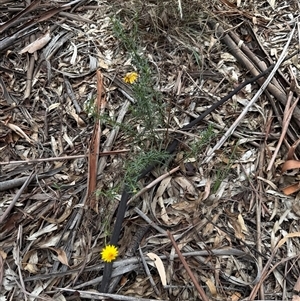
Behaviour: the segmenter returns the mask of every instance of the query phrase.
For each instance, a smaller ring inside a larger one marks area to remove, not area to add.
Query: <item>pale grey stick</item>
[[[25,189],[30,183],[33,179],[37,172],[33,171],[31,173],[20,189],[17,193],[12,201],[3,214],[0,218],[0,225],[3,222],[10,212],[21,195]]]

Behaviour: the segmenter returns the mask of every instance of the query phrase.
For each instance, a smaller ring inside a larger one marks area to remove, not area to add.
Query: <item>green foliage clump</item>
[[[141,124],[144,130],[141,136],[146,132],[148,133],[147,140],[155,140],[154,129],[161,126],[164,121],[164,105],[160,93],[155,88],[155,76],[152,71],[149,62],[143,53],[139,44],[138,31],[138,23],[135,19],[137,16],[131,21],[132,27],[128,32],[125,31],[119,19],[115,18],[112,21],[114,32],[116,36],[122,43],[125,49],[130,56],[138,74],[138,79],[132,86],[133,93],[136,102],[132,107],[132,114],[137,123]]]
[[[155,164],[162,163],[166,162],[169,158],[170,154],[166,152],[154,150],[150,150],[145,153],[141,153],[137,155],[134,159],[128,162],[127,161],[126,167],[125,182],[133,193],[137,190],[137,183],[142,172],[148,167]]]

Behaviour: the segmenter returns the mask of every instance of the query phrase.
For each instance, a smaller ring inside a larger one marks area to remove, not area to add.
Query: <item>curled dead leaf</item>
[[[300,168],[300,161],[296,160],[289,160],[285,162],[282,167],[282,173],[283,173],[288,170]]]
[[[213,282],[209,279],[206,280],[206,285],[207,285],[209,289],[211,294],[212,294],[213,297],[216,297],[217,295],[217,291],[216,287]]]

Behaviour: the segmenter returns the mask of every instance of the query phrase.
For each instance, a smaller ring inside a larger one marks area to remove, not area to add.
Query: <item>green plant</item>
[[[238,146],[236,145],[235,145],[229,157],[228,163],[223,167],[218,168],[215,176],[215,180],[212,188],[212,192],[215,193],[216,193],[219,188],[221,184],[224,180],[229,174],[231,168],[235,159],[236,159],[236,155],[238,150]]]
[[[128,186],[130,190],[134,193],[137,191],[137,183],[139,179],[141,173],[149,166],[154,165],[152,164],[162,163],[166,162],[170,157],[170,154],[166,152],[162,151],[152,150],[150,150],[145,153],[142,152],[135,157],[131,160],[126,163],[125,170],[126,170],[125,177],[125,182]]]
[[[103,211],[101,214],[102,218],[101,219],[101,231],[102,231],[105,238],[105,239],[111,235],[111,220],[112,216],[115,211],[115,207],[117,200],[116,196],[117,198],[119,188],[117,185],[116,187],[112,187],[104,189],[105,188],[99,189],[97,189],[95,193],[97,199],[100,199],[100,203],[102,204],[101,209]]]
[[[160,94],[155,88],[155,76],[151,68],[148,60],[144,54],[140,45],[139,40],[138,15],[136,14],[132,17],[131,28],[125,30],[121,23],[120,19],[114,17],[111,19],[115,35],[122,44],[127,53],[131,58],[131,62],[138,75],[138,79],[131,85],[135,102],[130,108],[131,120],[131,126],[130,131],[124,131],[134,139],[131,144],[135,146],[133,152],[136,155],[125,163],[125,182],[132,192],[136,191],[139,177],[142,171],[147,167],[152,164],[165,162],[169,158],[169,154],[161,150],[163,147],[163,139],[158,136],[155,129],[164,125],[164,121],[165,107]],[[136,124],[140,125],[139,132],[133,130],[132,124]],[[140,153],[136,154],[138,148]]]
[[[164,110],[165,108],[160,93],[154,89],[155,83],[155,78],[149,64],[148,60],[144,55],[139,44],[137,15],[135,15],[131,23],[131,28],[126,32],[122,25],[120,20],[116,18],[112,19],[113,28],[116,36],[122,43],[125,49],[131,58],[134,66],[138,74],[138,79],[132,86],[133,93],[136,103],[132,105],[131,110],[132,115],[137,123],[141,125],[142,131],[135,137],[136,143],[140,143],[142,139],[146,139],[147,141],[156,142],[158,136],[154,134],[154,129],[164,124]],[[145,133],[147,134],[145,138]]]
[[[200,138],[190,144],[191,153],[188,153],[188,156],[192,155],[195,157],[196,157],[203,152],[200,151],[205,147],[216,137],[216,133],[214,130],[213,125],[209,124],[207,128],[199,134]]]

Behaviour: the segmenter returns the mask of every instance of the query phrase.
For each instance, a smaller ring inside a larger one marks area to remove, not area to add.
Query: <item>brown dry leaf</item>
[[[248,233],[248,230],[246,226],[245,225],[243,218],[241,214],[236,215],[231,213],[229,215],[227,211],[227,213],[230,219],[230,223],[234,229],[235,235],[238,239],[245,240],[245,233]]]
[[[214,230],[215,228],[216,221],[218,220],[221,213],[219,212],[217,213],[213,216],[212,221],[211,223],[207,223],[202,232],[202,235],[205,236],[210,236]]]
[[[35,240],[40,236],[46,233],[52,232],[56,230],[57,230],[58,226],[54,224],[50,224],[48,225],[34,233],[27,238],[27,240]]]
[[[22,49],[19,53],[20,54],[22,54],[26,52],[30,53],[34,53],[36,51],[44,47],[51,39],[50,32],[47,32],[44,36],[40,37],[36,40]]]
[[[63,250],[62,249],[49,247],[49,249],[50,249],[56,252],[57,254],[57,259],[63,264],[69,267],[68,261],[65,251]]]
[[[199,194],[196,191],[195,187],[193,185],[189,180],[184,177],[177,177],[173,179],[183,188],[183,190],[186,192],[190,195],[195,197]]]
[[[237,301],[241,300],[241,296],[242,297],[240,293],[236,292],[234,292],[232,296],[231,294],[231,301]]]
[[[300,232],[294,232],[292,233],[287,234],[284,238],[283,238],[279,241],[276,247],[279,248],[286,242],[289,238],[300,237]]]
[[[1,249],[0,250],[0,255],[3,260],[5,260],[7,257],[7,253],[5,252]]]
[[[210,194],[211,182],[211,180],[209,179],[206,181],[204,193],[202,195],[201,201],[203,201],[207,199]]]
[[[145,298],[145,297],[147,293],[148,288],[145,284],[144,278],[140,276],[137,276],[134,282],[130,287],[129,289],[124,292],[124,295],[128,295],[141,296]]]
[[[182,202],[180,202],[173,204],[172,203],[172,208],[176,210],[181,210],[179,211],[183,210],[189,213],[195,211],[195,210],[197,206],[196,202],[180,201]]]
[[[13,124],[9,123],[7,123],[7,124],[2,121],[1,120],[2,124],[3,124],[8,127],[20,136],[24,138],[28,143],[32,144],[35,142],[30,138],[29,138],[21,128]]]
[[[293,160],[295,151],[300,142],[300,139],[297,140],[297,141],[293,143],[293,145],[289,148],[287,156],[287,160]]]
[[[282,167],[282,173],[283,173],[288,170],[293,169],[295,169],[300,168],[300,161],[296,160],[289,160],[285,162]]]
[[[74,118],[76,122],[78,127],[85,127],[86,125],[86,124],[82,118],[78,115],[73,107],[69,109],[68,113]]]
[[[161,210],[161,217],[164,222],[169,225],[170,223],[170,218],[168,217],[162,196],[169,184],[171,180],[171,177],[168,177],[162,180],[160,184],[155,195],[151,204],[151,206],[153,214],[155,214],[156,210],[156,208],[157,202],[160,206]]]
[[[300,301],[300,296],[296,295],[293,295],[292,300],[293,301]]]
[[[69,217],[72,212],[72,209],[70,204],[68,204],[62,215],[57,219],[47,218],[43,218],[50,223],[55,224],[60,224]]]
[[[50,237],[46,237],[38,243],[37,247],[42,248],[42,249],[45,248],[49,247],[54,246],[62,239],[64,239],[63,240],[67,238],[68,233],[65,234],[62,238],[60,233],[59,233],[55,235],[51,235]]]
[[[167,213],[166,208],[164,204],[163,198],[161,197],[159,197],[158,200],[157,200],[161,208],[161,218],[165,223],[169,225],[173,223],[172,222],[170,218]]]
[[[290,195],[300,190],[300,183],[297,183],[290,185],[282,189],[283,193],[286,195]]]
[[[165,268],[162,261],[159,256],[153,253],[147,253],[147,256],[152,260],[153,260],[156,267],[158,271],[161,281],[164,287],[167,283],[166,278],[166,276]]]
[[[88,180],[87,199],[88,205],[92,209],[98,214],[98,203],[94,194],[96,187],[97,181],[98,159],[99,155],[100,143],[101,132],[100,117],[95,123],[93,131],[89,149],[88,164]],[[96,73],[97,77],[97,91],[96,108],[95,110],[98,117],[104,112],[106,105],[106,98],[102,94],[104,91],[103,80],[103,76],[98,69]]]
[[[243,218],[241,214],[239,214],[238,217],[238,221],[241,227],[241,229],[243,233],[248,234],[249,232],[248,233],[248,228],[246,226]]]
[[[160,184],[158,188],[155,196],[154,199],[162,196],[169,184],[171,180],[171,177],[166,177],[168,178],[163,179]]]

